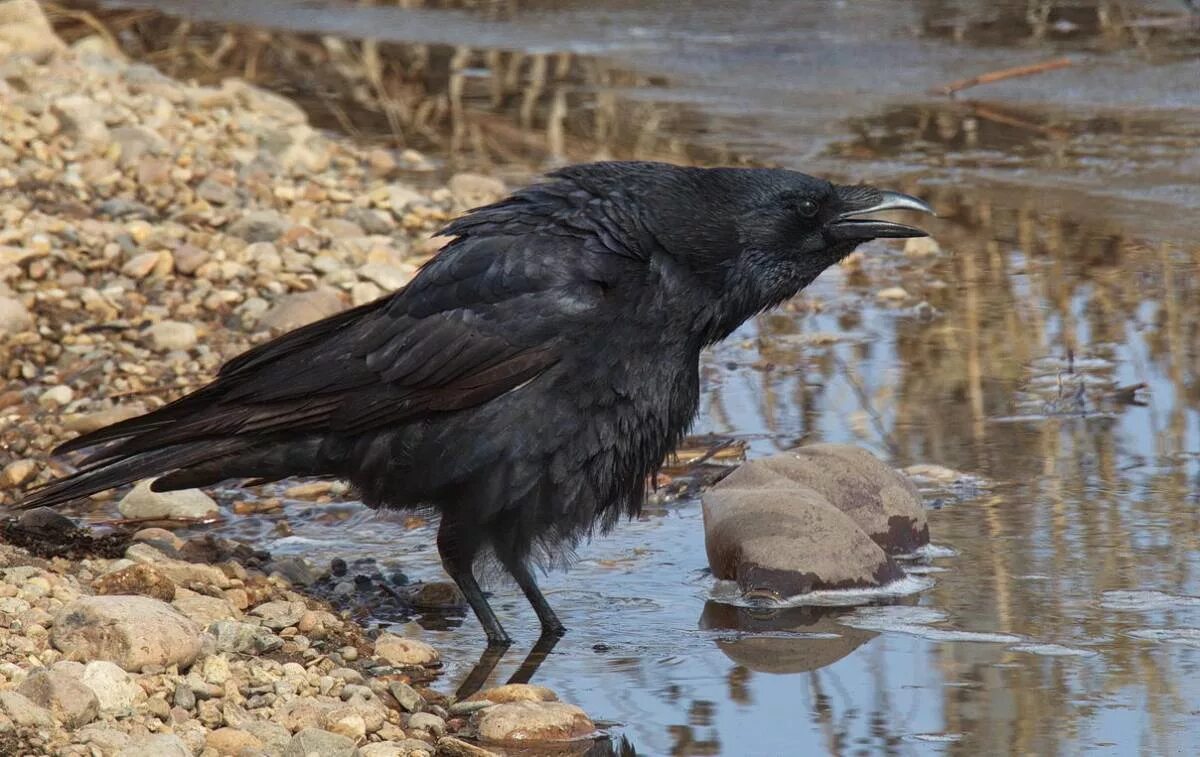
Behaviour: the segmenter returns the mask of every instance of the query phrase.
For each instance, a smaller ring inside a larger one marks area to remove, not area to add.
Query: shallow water
[[[704,359],[702,412],[696,429],[745,439],[752,457],[814,440],[862,444],[900,466],[931,464],[920,477],[937,549],[914,565],[929,588],[873,608],[791,607],[773,613],[714,602],[696,499],[649,506],[643,517],[582,548],[572,571],[550,573],[543,586],[570,631],[534,676],[629,740],[640,755],[768,755],[826,753],[1189,753],[1200,738],[1199,414],[1200,234],[1200,38],[1179,3],[1035,3],[913,2],[677,4],[613,2],[489,3],[484,11],[329,8],[325,3],[153,4],[210,18],[409,42],[472,44],[473,65],[495,47],[526,55],[568,51],[563,76],[529,95],[529,69],[517,79],[531,104],[469,96],[498,77],[483,64],[467,69],[467,102],[491,138],[516,131],[531,138],[515,153],[464,139],[434,154],[449,164],[494,165],[517,177],[553,161],[605,155],[777,163],[894,186],[930,198],[943,218],[929,223],[942,251],[906,257],[893,244],[869,244],[860,263],[830,271],[788,307],[752,321]],[[236,520],[225,528],[274,550],[313,559],[372,557],[416,579],[439,579],[432,528],[346,505],[287,504],[292,536],[278,537],[269,518]],[[411,628],[447,653],[446,689],[463,679],[482,647],[474,619],[416,618]],[[1070,70],[970,90],[957,100],[927,95],[927,88],[967,75],[1065,54],[1077,59]],[[518,644],[495,672],[497,681],[513,673],[536,638],[536,622],[516,590],[501,586],[492,602]],[[908,294],[892,301],[878,293],[897,286]]]

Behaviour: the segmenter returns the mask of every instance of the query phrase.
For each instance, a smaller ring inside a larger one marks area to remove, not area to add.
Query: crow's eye
[[[812,217],[816,215],[819,209],[819,208],[816,202],[810,199],[802,199],[797,204],[797,210],[800,215],[804,217]]]

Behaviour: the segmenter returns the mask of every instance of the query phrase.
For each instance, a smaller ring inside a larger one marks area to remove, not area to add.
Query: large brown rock
[[[816,445],[744,464],[705,494],[703,500],[707,554],[715,577],[737,582],[744,595],[779,599],[821,590],[877,587],[904,575],[879,542],[901,553],[928,541],[928,531],[919,499],[907,481],[866,452],[839,445]]]
[[[200,653],[202,629],[197,624],[166,603],[149,597],[116,595],[83,597],[63,607],[54,620],[51,642],[67,659],[84,661],[107,660],[115,663],[125,670],[136,672],[149,667],[177,665],[183,668],[192,664]]]
[[[736,581],[745,596],[780,599],[822,590],[876,587],[901,576],[898,566],[849,518],[813,490],[794,486],[780,486],[767,488],[711,490],[703,499],[707,554],[715,578]]]
[[[866,450],[852,445],[836,444],[814,444],[797,448],[755,462],[792,481],[817,491],[832,505],[848,515],[878,544],[891,555],[908,553],[929,543],[929,531],[923,505],[917,489],[906,475],[892,468]]]
[[[488,707],[475,714],[473,720],[481,741],[502,744],[574,740],[582,738],[596,731],[594,724],[578,706],[557,702],[518,701]]]

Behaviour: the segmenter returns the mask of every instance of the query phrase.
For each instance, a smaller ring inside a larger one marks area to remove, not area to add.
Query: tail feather
[[[336,462],[319,437],[269,441],[234,437],[180,444],[121,457],[104,459],[30,493],[17,507],[21,509],[58,505],[118,486],[144,479],[159,476],[152,486],[155,491],[167,491],[211,485],[227,480],[255,478],[273,480],[297,475],[320,476],[337,475]]]
[[[100,462],[86,467],[69,476],[54,481],[32,492],[17,505],[18,509],[27,509],[44,506],[50,507],[85,497],[118,486],[173,470],[201,463],[230,453],[236,444],[237,440],[227,440],[221,443],[207,444],[202,446],[186,444],[169,447],[119,459]]]

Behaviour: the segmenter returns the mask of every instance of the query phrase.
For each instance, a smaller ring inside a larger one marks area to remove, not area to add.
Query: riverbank
[[[401,287],[442,242],[433,234],[447,219],[505,193],[503,182],[482,175],[456,174],[443,186],[416,185],[431,165],[419,152],[365,148],[318,132],[292,101],[232,78],[210,88],[176,81],[146,65],[131,63],[99,36],[67,46],[54,36],[35,3],[0,2],[0,368],[6,383],[0,395],[0,506],[63,471],[47,457],[53,446],[78,434],[162,405],[207,380],[222,362],[271,336]],[[6,523],[0,553],[0,748],[5,754],[152,755],[300,754],[349,755],[488,754],[473,741],[500,744],[532,738],[579,739],[596,730],[586,715],[541,687],[508,686],[457,704],[436,687],[440,654],[422,641],[371,631],[302,588],[325,579],[338,592],[337,573],[296,558],[280,563],[235,542],[162,530],[220,520],[221,508],[200,491],[157,496],[143,487],[121,498],[104,494],[79,512],[110,518],[97,530],[81,530],[69,519],[39,510]],[[328,501],[331,486],[299,487],[290,496]],[[257,498],[238,513],[270,506]]]

